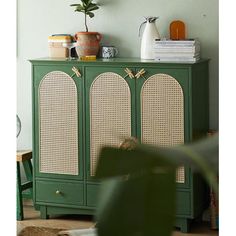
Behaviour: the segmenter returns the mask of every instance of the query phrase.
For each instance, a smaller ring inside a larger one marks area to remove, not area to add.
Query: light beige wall
[[[97,0],[101,7],[95,14],[94,18],[88,20],[89,30],[101,32],[104,37],[102,43],[114,45],[118,47],[120,52],[119,56],[124,57],[140,57],[140,39],[138,36],[138,28],[143,19],[142,16],[160,16],[157,25],[161,37],[169,37],[169,32],[168,28],[171,21],[178,19],[186,22],[187,32],[187,36],[190,38],[198,37],[201,42],[202,57],[211,58],[210,67],[210,128],[218,129],[218,24],[218,0],[144,0]],[[32,136],[31,117],[31,68],[28,59],[43,57],[48,56],[48,48],[47,37],[52,34],[61,33],[67,33],[74,34],[75,32],[84,30],[83,19],[82,15],[75,12],[69,5],[73,3],[79,3],[79,0],[18,0],[17,59],[17,112],[21,118],[22,122],[22,131],[18,139],[18,148],[30,148],[32,144],[31,140]]]

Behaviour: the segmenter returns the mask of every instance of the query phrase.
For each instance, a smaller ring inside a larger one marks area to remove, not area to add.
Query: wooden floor
[[[19,232],[23,229],[28,226],[34,226],[52,228],[58,228],[63,230],[66,229],[80,229],[92,227],[94,224],[91,217],[87,216],[59,216],[46,220],[40,219],[40,214],[39,212],[34,210],[34,209],[31,202],[27,201],[27,203],[25,200],[24,205],[24,213],[25,219],[22,221],[17,221],[17,231]],[[177,230],[173,231],[173,235],[171,236],[218,236],[218,231],[210,229],[209,223],[205,222],[194,222],[191,226],[191,233],[187,234],[181,233],[181,232]]]

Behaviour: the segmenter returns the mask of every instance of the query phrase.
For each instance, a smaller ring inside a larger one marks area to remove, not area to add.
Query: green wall
[[[119,50],[119,56],[124,57],[140,57],[140,44],[141,38],[138,37],[138,29],[143,20],[143,16],[160,16],[156,24],[161,37],[169,37],[169,25],[171,21],[178,19],[186,22],[187,34],[189,38],[199,37],[201,44],[202,57],[211,58],[210,67],[210,128],[214,129],[218,129],[218,85],[219,81],[218,64],[218,48],[219,44],[218,35],[218,0],[144,0],[97,0],[101,7],[95,14],[94,18],[88,20],[89,31],[99,31],[103,36],[102,44],[106,44],[115,45]],[[22,122],[22,131],[18,139],[18,148],[31,148],[31,137],[32,130],[31,123],[31,68],[28,59],[43,57],[48,57],[48,46],[47,37],[52,34],[61,33],[69,33],[73,35],[76,31],[84,31],[83,16],[74,11],[69,5],[73,3],[79,3],[79,0],[19,0],[17,7],[17,112],[21,118]]]

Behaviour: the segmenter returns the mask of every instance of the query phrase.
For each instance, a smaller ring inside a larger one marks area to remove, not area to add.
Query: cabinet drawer
[[[92,184],[88,184],[87,187],[87,206],[96,207],[98,203],[98,197],[100,184],[98,185]]]
[[[84,193],[83,184],[81,183],[62,182],[50,181],[49,181],[44,180],[40,181],[36,181],[36,202],[43,202],[50,203],[63,204],[68,205],[66,204],[77,205],[83,205],[84,201]]]
[[[179,216],[187,216],[191,214],[191,196],[189,191],[185,191],[177,190],[176,197],[177,197],[176,204],[176,215]]]

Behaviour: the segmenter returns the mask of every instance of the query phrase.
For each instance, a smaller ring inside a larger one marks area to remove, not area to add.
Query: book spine
[[[160,57],[167,57],[165,58],[174,57],[178,57],[176,58],[182,57],[180,58],[185,57],[199,57],[200,55],[200,53],[199,52],[191,53],[193,52],[187,53],[189,52],[185,53],[181,53],[183,52],[177,53],[172,53],[174,52],[168,53],[170,52],[166,53],[154,52],[154,55]]]
[[[160,45],[154,44],[153,47],[159,49],[181,49],[179,50],[184,49],[200,49],[200,45],[190,45],[186,46],[185,44],[185,46],[173,45]]]
[[[164,44],[154,43],[153,46],[159,48],[189,48],[200,47],[200,44]]]
[[[155,43],[161,45],[171,44],[172,46],[173,44],[180,45],[190,45],[199,44],[201,43],[197,40],[156,40]]]
[[[154,59],[155,61],[166,62],[196,62],[201,58],[167,58],[155,57]]]
[[[162,47],[168,46],[172,47],[170,46],[176,46],[180,47],[185,46],[189,47],[197,45],[199,45],[199,43],[164,43],[154,42],[155,45],[164,46]]]
[[[196,53],[200,53],[200,50],[190,49],[192,50],[160,50],[154,49],[153,52],[156,53],[172,53],[176,54],[185,53],[191,53],[189,54],[193,53],[192,54]]]
[[[165,60],[166,59],[167,60],[171,60],[169,59],[173,60],[171,59],[176,60],[193,60],[201,58],[199,57],[201,56],[193,57],[167,57],[155,56],[155,58],[157,58]]]

